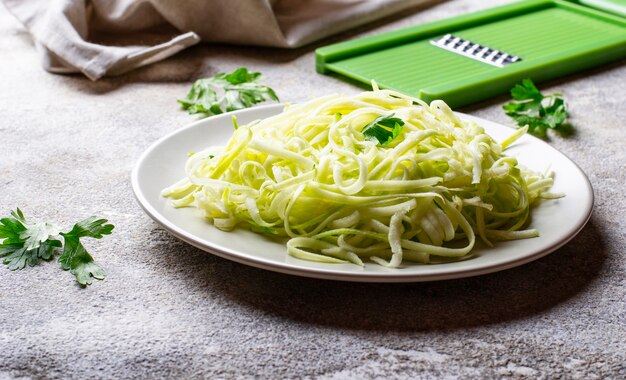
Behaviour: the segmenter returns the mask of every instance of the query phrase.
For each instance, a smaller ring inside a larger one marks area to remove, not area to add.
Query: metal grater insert
[[[438,39],[429,41],[431,44],[455,53],[498,67],[503,67],[510,64],[522,61],[520,57],[516,56],[490,48],[450,34],[447,34]]]

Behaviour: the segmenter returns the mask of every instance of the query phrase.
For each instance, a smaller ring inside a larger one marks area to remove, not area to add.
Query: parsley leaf
[[[568,115],[565,101],[560,94],[553,94],[544,96],[536,87],[530,79],[524,79],[522,83],[514,86],[511,90],[511,95],[514,101],[504,105],[503,108],[507,115],[512,117],[520,127],[528,125],[530,133],[542,138],[546,137],[548,128],[556,130],[563,133],[569,133],[572,127],[566,123]]]
[[[19,208],[15,211],[11,212],[11,218],[4,218],[0,219],[0,239],[2,239],[2,243],[0,243],[0,257],[4,257],[3,262],[11,270],[23,269],[26,265],[35,266],[42,260],[48,261],[52,259],[57,249],[61,246],[61,242],[51,237],[58,234],[58,229],[54,225],[47,223],[27,223],[21,210]]]
[[[80,241],[81,237],[90,237],[99,239],[106,235],[110,234],[115,226],[107,224],[107,219],[97,219],[94,215],[74,225],[71,231],[66,233],[61,233],[65,242],[63,252],[59,259],[62,269],[68,270],[75,275],[78,282],[83,286],[91,284],[94,278],[102,280],[105,276],[105,272],[99,265],[95,263],[92,257],[87,251]]]
[[[74,225],[71,231],[63,233],[58,226],[45,222],[39,222],[33,223],[26,220],[20,208],[10,213],[12,217],[0,219],[0,257],[4,257],[3,262],[11,271],[25,268],[27,264],[31,266],[37,265],[41,260],[50,261],[63,247],[63,251],[59,259],[62,269],[67,270],[74,274],[78,283],[82,286],[91,284],[93,278],[100,279],[105,278],[105,272],[92,258],[80,241],[81,237],[91,237],[99,239],[104,235],[110,234],[115,226],[107,224],[107,220],[90,217]],[[56,237],[63,236],[64,244]]]
[[[393,117],[394,113],[389,115],[384,115],[379,117],[364,127],[362,132],[365,137],[370,140],[377,140],[382,146],[389,144],[394,139],[399,136],[405,123],[402,119]]]
[[[191,114],[200,114],[204,117],[250,107],[258,103],[268,100],[280,101],[279,100],[273,89],[255,82],[262,76],[259,72],[249,72],[247,68],[241,67],[229,74],[221,72],[212,77],[196,80],[186,97],[178,100],[184,110],[188,111]]]

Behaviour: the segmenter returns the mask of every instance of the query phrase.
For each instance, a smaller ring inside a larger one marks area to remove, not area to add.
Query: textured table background
[[[132,194],[128,177],[137,158],[156,139],[194,120],[178,109],[175,99],[184,95],[193,79],[242,66],[261,71],[285,101],[296,102],[333,92],[356,93],[359,89],[314,72],[313,47],[292,51],[222,46],[201,46],[126,76],[93,83],[83,77],[50,75],[42,70],[28,33],[0,8],[0,208],[3,216],[18,205],[30,216],[58,221],[66,225],[94,213],[108,218],[117,226],[112,236],[86,244],[108,273],[107,279],[83,290],[74,285],[72,276],[50,263],[14,273],[0,267],[0,378],[199,378],[234,377],[403,378],[621,378],[625,377],[626,343],[624,260],[626,253],[626,201],[623,188],[626,183],[626,65],[622,62],[540,86],[548,92],[563,92],[568,100],[577,134],[569,138],[553,137],[551,143],[579,164],[593,183],[597,202],[590,222],[574,240],[551,255],[522,267],[482,277],[440,282],[395,285],[342,283],[301,278],[250,268],[208,254],[172,238],[141,211]],[[322,42],[328,43],[362,34],[393,29],[483,8],[496,2],[449,1]],[[501,97],[463,111],[508,124],[500,107],[508,98]]]

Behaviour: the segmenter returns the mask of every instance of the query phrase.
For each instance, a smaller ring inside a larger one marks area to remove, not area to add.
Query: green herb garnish
[[[101,280],[105,278],[105,272],[94,260],[81,243],[80,238],[89,237],[100,239],[104,235],[110,234],[115,226],[107,224],[107,219],[98,219],[93,216],[76,223],[69,232],[62,232],[57,225],[46,222],[31,222],[26,220],[20,208],[11,212],[11,217],[0,219],[0,256],[10,270],[24,269],[26,265],[33,266],[39,264],[41,260],[49,261],[62,250],[59,260],[62,270],[68,270],[75,275],[77,281],[82,287],[91,284],[94,278]],[[65,241],[63,245],[60,237]]]
[[[268,100],[280,101],[274,91],[270,88],[255,82],[262,76],[259,72],[249,72],[247,68],[241,67],[231,73],[219,73],[212,77],[196,80],[186,97],[178,100],[184,110],[188,111],[191,114],[201,114],[205,117],[250,107],[258,103]]]
[[[548,128],[556,130],[563,133],[567,133],[571,132],[571,126],[565,122],[568,116],[565,101],[560,94],[553,94],[544,96],[536,87],[530,79],[524,79],[522,83],[514,86],[511,91],[511,95],[514,101],[502,106],[506,114],[512,117],[520,127],[528,125],[528,131],[532,134],[542,138],[546,137],[546,132]]]
[[[394,139],[399,136],[405,123],[402,119],[393,117],[394,113],[389,115],[384,115],[379,117],[364,127],[362,132],[365,137],[370,140],[377,140],[382,146],[389,144]]]

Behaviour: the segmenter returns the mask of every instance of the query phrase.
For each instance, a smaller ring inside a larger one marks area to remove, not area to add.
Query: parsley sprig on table
[[[405,123],[402,119],[394,117],[394,114],[380,116],[364,127],[362,132],[365,137],[370,140],[377,140],[382,146],[389,144],[394,139],[399,136]]]
[[[76,223],[69,232],[61,232],[61,228],[54,224],[46,222],[33,222],[26,220],[21,210],[11,211],[11,217],[0,219],[0,256],[10,270],[17,270],[24,269],[26,265],[35,266],[42,261],[50,261],[60,252],[59,261],[63,270],[68,270],[75,275],[77,282],[82,286],[90,285],[94,278],[101,280],[105,278],[105,271],[94,260],[83,245],[80,239],[84,237],[101,238],[105,235],[111,234],[114,226],[105,219],[99,219],[93,216]],[[60,241],[62,237],[64,244]]]
[[[563,133],[567,133],[571,132],[571,126],[566,123],[568,115],[565,101],[560,94],[543,95],[536,87],[530,79],[524,79],[522,83],[514,86],[511,91],[511,95],[514,101],[504,105],[503,108],[507,115],[511,116],[516,122],[521,127],[528,125],[528,131],[532,134],[545,139],[547,129],[553,129]]]
[[[247,68],[241,67],[231,73],[219,73],[212,77],[196,80],[185,98],[177,100],[182,106],[182,108],[192,114],[201,114],[205,117],[250,107],[258,103],[268,100],[280,101],[272,89],[256,82],[262,75],[258,72],[249,72]]]

